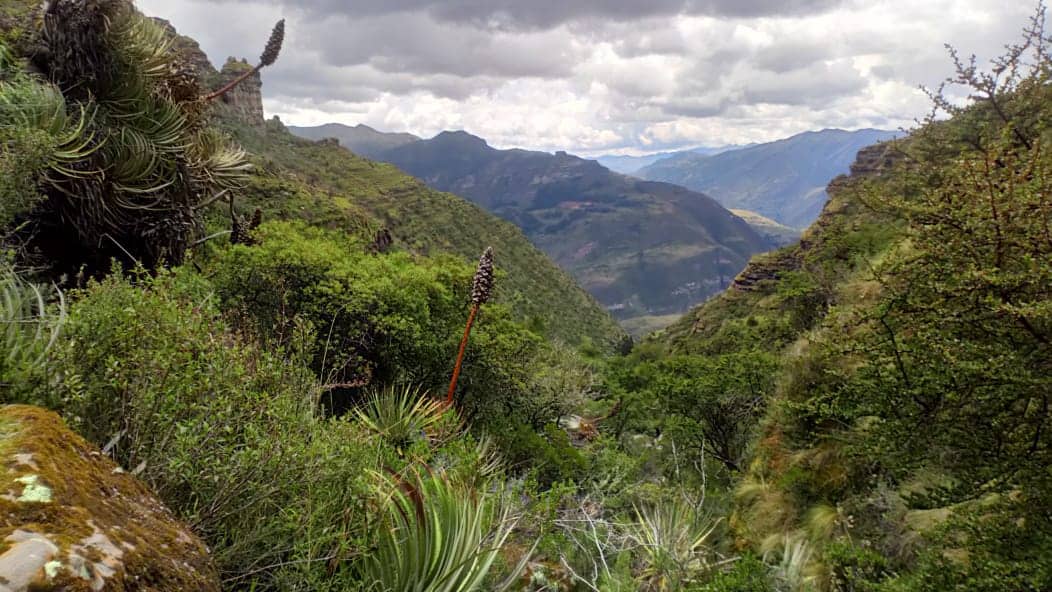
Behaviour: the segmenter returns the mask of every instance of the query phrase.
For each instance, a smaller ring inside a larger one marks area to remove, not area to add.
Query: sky
[[[692,147],[766,142],[816,128],[907,128],[926,113],[930,103],[918,87],[933,86],[952,73],[945,43],[986,60],[1000,54],[1004,44],[1014,42],[1037,4],[1021,0],[137,0],[144,13],[168,19],[183,34],[196,38],[217,66],[229,56],[257,58],[276,20],[287,18],[287,39],[279,62],[263,71],[265,111],[294,126],[335,122],[430,137],[446,129],[462,129],[487,139],[491,145],[583,154],[641,154]]]

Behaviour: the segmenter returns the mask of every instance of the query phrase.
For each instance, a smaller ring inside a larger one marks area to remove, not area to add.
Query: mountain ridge
[[[865,147],[896,137],[900,133],[869,128],[851,131],[833,128],[805,132],[783,139],[708,156],[684,153],[661,160],[638,171],[639,177],[673,183],[710,195],[726,207],[750,210],[791,228],[804,228],[816,219],[827,200],[826,185],[838,175],[847,173],[858,152]]]
[[[670,184],[643,180],[610,171],[597,162],[559,151],[554,154],[519,149],[497,150],[483,139],[462,131],[446,132],[427,140],[406,144],[387,152],[380,157],[438,189],[463,196],[519,226],[534,243],[570,273],[618,318],[681,312],[721,290],[751,255],[771,248],[771,244],[745,222],[708,197]]]

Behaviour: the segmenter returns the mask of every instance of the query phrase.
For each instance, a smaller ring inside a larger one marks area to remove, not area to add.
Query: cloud
[[[145,12],[169,19],[182,32],[196,38],[217,63],[229,55],[257,56],[274,20],[288,17],[287,46],[276,66],[263,71],[266,110],[294,124],[365,123],[380,129],[430,135],[445,129],[463,129],[487,138],[494,146],[576,151],[581,153],[654,151],[677,147],[767,141],[816,127],[903,127],[925,112],[926,100],[916,87],[936,84],[950,72],[943,42],[989,59],[1016,37],[1032,10],[1026,3],[1005,3],[1001,0],[889,0],[875,4],[866,0],[519,0],[235,0],[139,0]]]
[[[309,18],[324,19],[334,15],[343,15],[352,18],[368,18],[382,15],[423,14],[442,22],[462,24],[493,30],[529,30],[553,28],[574,21],[589,20],[627,22],[654,17],[672,17],[680,15],[700,15],[730,17],[748,17],[802,15],[823,12],[841,4],[841,0],[611,0],[361,0],[351,3],[340,0],[301,0],[293,6]],[[271,1],[280,4],[280,0]]]

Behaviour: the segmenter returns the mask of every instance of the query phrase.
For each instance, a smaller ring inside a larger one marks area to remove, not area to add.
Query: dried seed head
[[[256,230],[262,223],[262,218],[263,216],[261,208],[256,208],[249,224],[249,230]]]
[[[488,247],[481,257],[474,277],[471,298],[472,303],[478,305],[484,304],[490,299],[492,291],[494,275],[493,264],[493,252],[492,247]]]
[[[277,60],[283,45],[285,30],[285,20],[281,19],[274,27],[260,59],[260,67],[264,67],[272,65]]]

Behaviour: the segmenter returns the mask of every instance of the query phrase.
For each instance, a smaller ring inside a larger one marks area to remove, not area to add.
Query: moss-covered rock
[[[31,406],[5,406],[0,409],[0,462],[3,466],[0,485],[0,592],[57,589],[75,591],[219,591],[218,576],[204,544],[169,512],[146,487],[93,446],[67,428],[55,413]]]

